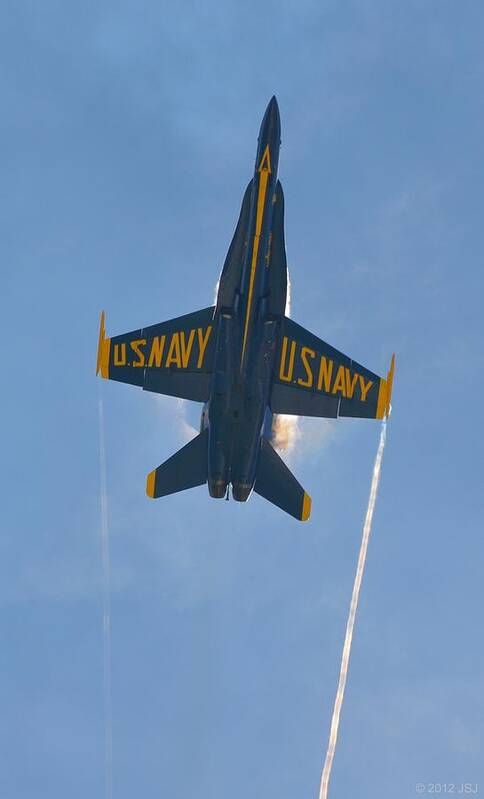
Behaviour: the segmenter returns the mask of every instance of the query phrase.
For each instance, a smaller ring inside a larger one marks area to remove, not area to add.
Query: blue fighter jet
[[[389,414],[395,358],[384,380],[286,317],[287,269],[284,236],[284,201],[282,187],[277,177],[280,145],[280,117],[276,97],[271,98],[260,128],[254,174],[244,194],[239,218],[220,278],[215,306],[107,339],[104,311],[101,315],[97,368],[102,377],[135,385],[145,390],[203,403],[200,434],[147,476],[147,495],[156,498],[207,483],[211,498],[228,497],[231,486],[234,501],[246,502],[254,491],[300,521],[308,520],[312,501],[271,444],[271,419],[278,414],[332,418],[347,417],[382,419]]]

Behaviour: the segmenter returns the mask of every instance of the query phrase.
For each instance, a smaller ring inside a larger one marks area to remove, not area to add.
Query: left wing
[[[174,319],[110,338],[105,336],[105,317],[102,311],[101,318],[96,372],[104,378],[123,382],[138,386],[146,390],[201,402],[208,400],[215,348],[212,321],[215,307],[210,307]]]
[[[288,318],[284,316],[278,351],[270,404],[273,413],[334,418],[339,416],[382,419],[389,414],[394,370],[394,355],[386,380],[380,377],[337,350]]]

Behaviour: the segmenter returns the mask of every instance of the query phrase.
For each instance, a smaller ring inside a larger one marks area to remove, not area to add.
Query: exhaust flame
[[[368,504],[363,530],[362,539],[348,617],[345,638],[342,655],[338,685],[334,705],[327,751],[321,778],[319,799],[327,799],[328,789],[337,740],[341,710],[344,697],[356,614],[358,605],[360,589],[364,571],[368,545],[371,529],[381,470],[381,466],[386,437],[386,421],[383,421],[379,444],[374,465]]]

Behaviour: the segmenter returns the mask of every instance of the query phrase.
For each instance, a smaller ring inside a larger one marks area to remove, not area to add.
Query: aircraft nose
[[[279,109],[276,97],[274,95],[269,102],[263,118],[259,135],[259,142],[265,141],[267,142],[271,141],[277,143],[277,147],[280,143],[280,118]]]
[[[266,114],[279,118],[279,109],[276,97],[274,94],[268,104],[266,111]]]

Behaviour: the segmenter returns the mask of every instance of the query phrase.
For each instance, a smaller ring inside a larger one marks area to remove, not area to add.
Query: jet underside
[[[236,229],[220,277],[216,305],[179,318],[111,338],[106,338],[102,313],[97,370],[103,377],[129,383],[153,391],[204,403],[200,435],[147,476],[147,494],[153,498],[207,483],[211,497],[223,498],[231,488],[234,500],[246,501],[253,490],[298,519],[307,520],[312,501],[273,448],[265,433],[268,419],[274,413],[328,417],[351,416],[382,418],[389,413],[394,364],[385,380],[377,376],[286,317],[287,269],[284,235],[284,196],[277,177],[280,142],[280,120],[277,102],[274,96],[266,109],[259,135],[254,174],[245,192]]]

